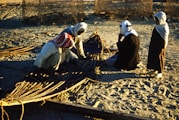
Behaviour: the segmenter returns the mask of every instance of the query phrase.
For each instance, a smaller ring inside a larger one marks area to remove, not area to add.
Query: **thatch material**
[[[5,99],[4,97],[1,101],[0,99],[0,105],[3,106],[9,106],[25,104],[27,103],[34,102],[42,101],[51,97],[52,95],[53,97],[53,92],[58,88],[66,82],[64,81],[62,81],[54,85],[54,83],[53,82],[49,83],[39,83],[35,82],[33,83],[24,81],[22,82],[17,83],[15,89],[9,94],[8,94]]]
[[[15,86],[11,93],[7,94],[6,97],[0,100],[0,104],[2,112],[2,114],[1,118],[4,119],[4,115],[8,117],[8,113],[2,107],[9,106],[22,105],[22,111],[20,120],[21,119],[22,119],[24,111],[24,104],[42,101],[58,96],[58,98],[67,92],[77,90],[82,87],[82,84],[86,84],[91,78],[95,78],[95,69],[97,61],[95,60],[100,60],[99,58],[101,53],[103,49],[100,37],[96,34],[95,35],[91,37],[90,42],[95,42],[91,44],[93,45],[96,44],[96,48],[93,52],[89,50],[86,49],[90,57],[93,53],[94,54],[98,55],[98,59],[95,59],[94,56],[93,56],[88,59],[81,59],[75,62],[65,63],[61,65],[59,70],[57,71],[53,71],[49,70],[47,71],[43,71],[41,70],[37,72],[32,71],[28,74],[26,76],[22,82],[18,82]],[[24,48],[24,52],[25,52],[32,49],[33,48],[25,48],[19,47],[17,48],[13,48],[8,50],[7,53],[12,53],[16,54],[17,52],[15,51],[23,50]],[[91,45],[89,43],[84,46],[87,48],[87,45]],[[97,35],[97,39],[92,38]]]
[[[55,72],[48,75],[45,73],[35,73],[31,74],[31,73],[24,78],[24,81],[20,82],[17,83],[13,91],[6,96],[6,98],[4,98],[1,100],[0,101],[0,105],[3,106],[8,106],[19,105],[27,103],[34,102],[42,101],[49,98],[55,96],[51,94],[53,94],[61,91],[67,88],[69,88],[79,82],[84,80],[87,76],[88,77],[94,78],[95,74],[95,61],[87,60],[79,60],[78,63],[79,61],[78,65],[70,63],[67,68],[66,64],[64,64],[62,65],[60,70]]]
[[[4,120],[5,115],[6,116],[8,120],[9,120],[9,116],[7,112],[5,111],[3,107],[19,105],[23,106],[22,107],[22,111],[21,115],[20,120],[22,120],[24,112],[24,104],[29,103],[35,102],[44,101],[50,98],[57,96],[66,92],[74,89],[87,82],[88,82],[89,79],[88,78],[84,79],[74,85],[73,84],[70,88],[60,91],[58,91],[61,86],[65,83],[65,81],[61,81],[55,85],[54,82],[43,82],[45,83],[39,82],[33,82],[35,83],[25,81],[17,83],[15,89],[9,94],[4,98],[0,100],[0,104],[2,113],[1,115],[1,119]]]
[[[28,52],[34,49],[34,47],[30,46],[26,47],[20,46],[22,47],[17,47],[9,48],[4,50],[0,50],[0,57],[8,56],[20,54],[25,54],[30,53]]]
[[[97,31],[96,31],[92,33],[90,37],[89,35],[89,37],[84,43],[84,50],[86,54],[87,57],[94,60],[102,60],[102,57],[104,49],[104,42],[101,38]]]
[[[9,94],[4,98],[0,100],[0,104],[2,112],[1,117],[2,120],[4,120],[4,113],[6,116],[8,120],[9,118],[8,113],[2,108],[5,106],[11,106],[18,105],[22,105],[22,111],[21,115],[20,120],[22,120],[24,112],[24,104],[34,102],[42,101],[47,99],[53,96],[53,92],[62,85],[63,85],[65,81],[62,81],[57,84],[53,85],[55,84],[53,82],[49,83],[43,82],[45,83],[39,83],[35,82],[33,83],[24,81],[22,82],[17,83],[15,89]]]

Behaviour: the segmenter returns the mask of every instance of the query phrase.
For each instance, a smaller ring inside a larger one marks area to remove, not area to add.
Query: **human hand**
[[[84,55],[79,55],[79,59],[86,59],[86,56]]]
[[[123,36],[123,34],[119,33],[118,37],[119,41]]]

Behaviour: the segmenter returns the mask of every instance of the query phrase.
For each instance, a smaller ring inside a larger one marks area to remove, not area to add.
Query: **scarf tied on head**
[[[162,38],[164,39],[165,43],[165,49],[167,47],[168,43],[169,29],[168,23],[166,22],[167,18],[165,13],[161,11],[156,13],[155,12],[154,17],[156,17],[159,21],[159,25],[156,25],[155,28]]]
[[[75,25],[70,27],[71,32],[73,35],[74,36],[78,36],[78,32],[81,31],[82,31],[86,32],[87,26],[88,25],[84,22],[82,22],[75,24]]]
[[[138,33],[132,28],[132,24],[127,20],[126,20],[122,22],[121,21],[120,28],[120,33],[124,35],[124,37],[128,36],[130,34],[134,34],[132,35],[138,36]]]

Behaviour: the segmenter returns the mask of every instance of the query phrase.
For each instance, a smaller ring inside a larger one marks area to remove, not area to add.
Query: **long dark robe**
[[[131,70],[137,68],[137,64],[140,62],[139,51],[140,42],[139,37],[132,34],[128,34],[130,35],[126,36],[122,42],[120,40],[120,36],[117,44],[118,50],[118,54],[117,59],[114,65],[115,68],[120,69]]]
[[[164,63],[165,51],[164,47],[165,43],[164,39],[162,38],[155,28],[154,28],[151,39],[150,43],[149,48],[148,58],[147,69],[151,69],[156,70],[160,73],[162,73],[162,72],[164,68]]]

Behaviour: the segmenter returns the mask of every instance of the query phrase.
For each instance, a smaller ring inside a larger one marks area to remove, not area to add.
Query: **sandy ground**
[[[139,33],[140,41],[140,52],[141,62],[140,67],[135,70],[129,71],[117,71],[112,68],[107,67],[103,66],[100,70],[99,74],[96,80],[101,82],[96,82],[87,84],[84,88],[80,89],[75,95],[75,100],[70,100],[68,97],[63,101],[72,103],[85,105],[115,111],[121,111],[121,112],[134,114],[139,116],[148,117],[152,119],[169,120],[178,120],[179,118],[179,53],[178,55],[179,49],[179,26],[177,21],[169,19],[170,35],[169,40],[169,44],[166,53],[165,70],[163,75],[163,79],[150,78],[148,74],[146,74],[146,66],[148,51],[149,44],[152,31],[154,24],[152,18],[146,19],[138,18],[133,20],[129,19],[132,23],[134,28]],[[0,58],[0,83],[1,93],[4,91],[10,91],[11,87],[17,83],[18,81],[22,81],[24,76],[30,69],[37,55],[40,51],[42,45],[49,40],[54,38],[60,31],[68,25],[53,25],[49,26],[43,25],[33,26],[29,26],[22,23],[19,21],[14,20],[10,21],[0,21],[0,50],[12,47],[23,46],[33,46],[35,49],[31,52],[27,54],[23,55],[12,55]],[[94,16],[86,21],[88,24],[88,28],[87,32],[83,34],[83,38],[86,39],[95,31],[97,30],[102,39],[105,41],[105,45],[108,49],[109,47],[116,48],[116,44],[119,31],[119,24],[122,19],[108,20],[102,17],[96,16],[95,18]],[[74,95],[73,93],[66,93],[70,96]],[[113,54],[104,54],[109,57]]]

